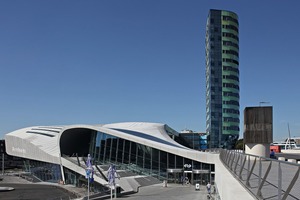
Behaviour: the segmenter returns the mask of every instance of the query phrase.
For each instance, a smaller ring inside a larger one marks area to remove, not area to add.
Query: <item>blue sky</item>
[[[20,128],[39,125],[95,124],[136,121],[165,123],[178,131],[186,128],[201,132],[205,132],[205,26],[209,9],[224,9],[238,13],[240,26],[240,79],[241,137],[243,130],[243,109],[248,106],[258,106],[261,101],[269,102],[273,109],[273,133],[276,140],[287,138],[289,124],[292,136],[300,136],[299,100],[300,70],[298,60],[299,56],[300,36],[299,15],[300,1],[296,0],[285,1],[273,0],[258,1],[206,0],[111,0],[77,1],[54,0],[44,1],[11,1],[0,1],[0,95],[0,139],[5,134]]]

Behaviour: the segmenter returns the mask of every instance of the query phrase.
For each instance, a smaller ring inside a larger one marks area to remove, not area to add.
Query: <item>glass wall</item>
[[[50,182],[57,183],[62,180],[60,166],[56,164],[48,163],[32,160],[26,160],[28,161],[24,162],[25,171],[30,172],[41,180],[46,182]]]
[[[88,185],[89,183],[90,191],[95,193],[102,192],[107,192],[108,188],[94,181],[90,181],[90,183],[87,182],[88,180],[86,177],[79,174],[73,171],[66,168],[64,168],[64,173],[66,182],[64,183],[67,184],[74,185],[74,186],[88,189]]]
[[[170,182],[180,182],[182,177],[187,176],[193,184],[194,177],[196,181],[205,180],[205,182],[212,181],[211,172],[214,172],[214,165],[207,164],[192,160],[170,153],[154,148],[128,140],[100,132],[95,132],[92,136],[91,140],[90,153],[96,163],[101,164],[108,164],[115,163],[119,169],[126,169],[142,175],[150,175],[159,179],[160,180],[167,180]]]

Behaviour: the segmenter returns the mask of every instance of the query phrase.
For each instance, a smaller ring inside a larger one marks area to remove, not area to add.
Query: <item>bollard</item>
[[[278,157],[278,160],[283,161],[285,161],[285,157]]]
[[[288,162],[296,163],[296,159],[288,159]]]

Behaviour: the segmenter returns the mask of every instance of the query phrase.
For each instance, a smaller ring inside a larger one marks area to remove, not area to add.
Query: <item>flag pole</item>
[[[114,194],[115,194],[114,198],[116,199],[117,197],[116,184],[114,184]]]
[[[111,200],[112,200],[112,185],[110,186],[111,190]]]
[[[115,187],[115,200],[117,197],[117,188],[115,183],[114,187],[115,185],[114,189]]]
[[[110,185],[111,193],[111,200],[112,200],[113,192],[114,189],[114,199],[118,198],[117,197],[116,185],[115,180],[116,170],[115,165],[112,164],[111,163],[107,173],[108,183]]]
[[[86,169],[86,176],[88,183],[88,192],[87,199],[89,200],[90,186],[90,178],[93,178],[93,172],[94,174],[92,165],[91,161],[91,157],[89,153],[88,156],[86,163],[87,168]]]
[[[89,186],[89,181],[90,183],[89,179],[90,179],[88,175],[88,200],[89,200],[89,189],[90,191]]]

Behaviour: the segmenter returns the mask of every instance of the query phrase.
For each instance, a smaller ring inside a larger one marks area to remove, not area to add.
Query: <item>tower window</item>
[[[226,21],[230,21],[234,22],[238,24],[238,20],[230,16],[223,16],[223,20]]]

